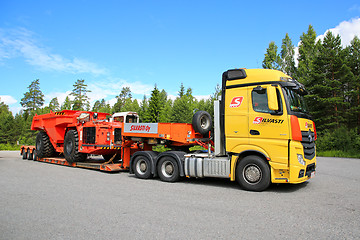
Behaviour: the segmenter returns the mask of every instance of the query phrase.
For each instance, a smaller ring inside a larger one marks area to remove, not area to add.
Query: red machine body
[[[72,130],[77,132],[78,139],[77,152],[84,154],[93,154],[106,156],[110,157],[116,154],[117,158],[122,160],[122,164],[123,168],[128,169],[129,167],[131,155],[138,151],[151,151],[153,146],[159,144],[163,144],[168,147],[179,148],[190,147],[198,144],[196,139],[203,138],[201,134],[195,132],[191,124],[183,123],[138,123],[138,117],[136,113],[127,113],[123,119],[119,120],[111,119],[111,115],[106,113],[84,111],[64,110],[60,112],[51,112],[47,114],[34,116],[31,129],[45,132],[49,138],[52,146],[59,155],[63,153],[66,147],[64,140],[67,133]]]

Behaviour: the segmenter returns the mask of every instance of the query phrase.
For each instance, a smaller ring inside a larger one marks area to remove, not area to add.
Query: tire
[[[85,161],[87,157],[87,154],[79,152],[79,139],[78,134],[76,130],[70,130],[65,134],[64,143],[64,154],[65,158],[69,163]]]
[[[195,131],[203,135],[205,135],[211,130],[212,126],[212,119],[209,113],[205,111],[198,111],[193,115],[192,124],[193,127]]]
[[[32,154],[31,150],[28,150],[27,154],[28,158],[26,159],[30,160],[33,160],[33,152]]]
[[[251,191],[262,191],[269,187],[270,183],[271,183],[270,179],[271,175],[270,172],[270,168],[263,158],[254,155],[250,155],[240,160],[236,169],[236,179],[237,181],[243,189]]]
[[[151,168],[151,161],[145,156],[139,155],[141,156],[138,156],[134,159],[133,168],[135,174],[137,178],[144,179],[148,179],[152,177]]]
[[[36,149],[38,157],[42,158],[45,157],[50,157],[54,155],[55,151],[55,150],[52,144],[51,143],[49,138],[46,132],[41,131],[37,134],[36,141]]]
[[[33,152],[33,160],[36,161],[37,159],[37,154],[35,149]]]
[[[165,156],[160,159],[157,166],[157,171],[159,176],[162,181],[169,182],[175,182],[179,180],[180,178],[180,174],[179,167],[177,162],[174,158],[167,156]]]
[[[22,152],[22,159],[26,160],[27,158],[27,151],[24,149]]]

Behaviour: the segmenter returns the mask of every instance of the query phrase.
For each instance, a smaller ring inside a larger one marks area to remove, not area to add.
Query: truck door
[[[262,148],[270,157],[273,162],[288,164],[288,155],[289,133],[289,126],[287,117],[287,113],[284,100],[281,89],[279,86],[269,84],[254,87],[250,90],[249,117],[249,144]],[[275,90],[278,107],[278,110],[270,110],[268,103],[268,92],[271,90]]]
[[[247,145],[249,140],[248,123],[249,104],[250,100],[248,94],[249,96],[249,87],[243,87],[241,88],[235,88],[227,89],[226,93],[225,104],[225,126],[226,146],[226,150],[231,152],[234,148],[240,145]]]

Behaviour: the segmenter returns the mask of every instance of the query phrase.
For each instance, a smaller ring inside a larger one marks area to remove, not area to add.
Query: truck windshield
[[[289,88],[285,88],[287,87],[284,88],[288,97],[290,108],[291,110],[295,112],[308,113],[308,108],[305,101],[303,96]]]

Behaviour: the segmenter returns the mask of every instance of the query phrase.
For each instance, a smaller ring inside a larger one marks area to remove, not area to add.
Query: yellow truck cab
[[[260,69],[235,69],[226,71],[223,75],[222,98],[220,109],[220,128],[223,135],[220,140],[222,143],[220,155],[231,155],[231,180],[237,179],[243,187],[254,190],[258,189],[259,180],[270,172],[271,176],[269,180],[273,183],[301,183],[312,177],[315,172],[316,160],[315,148],[316,132],[314,123],[309,114],[303,97],[306,93],[303,85],[278,70]],[[262,184],[267,187],[269,183],[267,181]]]
[[[315,172],[316,162],[315,144],[316,136],[315,126],[309,114],[303,96],[307,93],[303,85],[278,70],[260,69],[232,69],[223,73],[222,86],[222,93],[220,99],[214,102],[214,152],[196,154],[192,153],[185,155],[184,168],[187,177],[217,177],[228,178],[232,181],[237,181],[244,189],[254,191],[263,191],[272,183],[300,183],[312,178]]]

